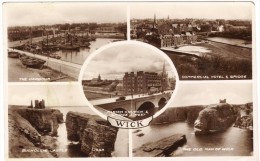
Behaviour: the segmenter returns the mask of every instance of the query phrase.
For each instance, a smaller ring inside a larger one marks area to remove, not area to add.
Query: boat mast
[[[32,44],[32,27],[30,27],[30,51],[32,47],[31,48]]]

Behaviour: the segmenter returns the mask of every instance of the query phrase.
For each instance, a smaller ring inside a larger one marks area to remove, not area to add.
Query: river
[[[67,62],[71,62],[73,63],[82,65],[88,56],[93,52],[103,46],[110,43],[114,40],[116,40],[117,39],[102,38],[98,38],[94,41],[91,41],[90,44],[89,48],[80,48],[80,50],[79,51],[67,50],[61,50],[53,52],[53,53],[58,55],[62,58],[60,59]]]
[[[58,136],[56,142],[56,146],[57,144],[56,150],[60,150],[62,151],[58,152],[58,156],[61,158],[76,157],[87,157],[87,155],[81,152],[80,149],[80,145],[76,143],[70,142],[67,138],[67,134],[65,122],[61,124],[59,124],[58,132]],[[113,157],[127,157],[128,155],[128,146],[129,142],[128,138],[128,130],[123,129],[119,129],[118,133],[117,134],[117,138],[115,144],[115,150],[112,154]],[[66,114],[70,111],[84,113],[92,114],[95,115],[95,114],[90,108],[86,107],[54,107],[52,108],[60,110],[63,114],[64,121],[66,121]]]
[[[219,42],[227,44],[239,46],[243,47],[252,48],[252,42],[250,41],[248,41],[240,39],[229,38],[219,37],[209,37],[206,39],[213,41]]]
[[[252,155],[253,147],[253,132],[248,130],[232,127],[223,132],[209,135],[205,135],[197,136],[194,133],[193,129],[193,125],[190,125],[184,122],[178,122],[176,123],[160,125],[151,125],[147,127],[141,129],[141,131],[137,133],[133,133],[133,149],[137,148],[146,143],[151,142],[157,141],[159,140],[178,133],[185,134],[187,139],[187,144],[177,150],[175,155],[178,156],[248,156]],[[215,148],[232,148],[234,149],[216,151]],[[141,137],[139,137],[136,135],[142,133],[145,135]],[[214,148],[214,150],[209,150],[205,148]],[[191,151],[188,151],[189,148],[191,148]]]

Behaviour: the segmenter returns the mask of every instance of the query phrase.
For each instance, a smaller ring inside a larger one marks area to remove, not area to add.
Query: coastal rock
[[[68,140],[80,142],[79,143],[81,146],[81,151],[91,157],[111,157],[111,154],[114,149],[114,146],[117,134],[118,129],[109,125],[109,123],[105,120],[100,118],[100,117],[93,115],[85,114],[74,112],[68,112],[66,116],[66,122],[67,136]]]
[[[42,136],[37,129],[37,124],[36,122],[33,126],[30,121],[35,120],[33,119],[29,119],[29,116],[33,116],[31,117],[34,118],[41,112],[35,112],[34,114],[33,110],[25,108],[18,107],[16,108],[9,108],[8,111],[8,128],[9,134],[8,132],[9,138],[9,157],[12,158],[44,158],[55,157],[57,153],[53,152],[49,152],[54,150],[55,148],[55,139],[49,136]],[[45,112],[46,109],[42,110],[39,110],[48,115],[52,113],[48,110],[46,110],[50,112]],[[50,116],[43,116],[41,113],[39,116],[43,118],[47,118]],[[41,119],[36,120],[40,122]],[[28,112],[29,114],[26,113]],[[43,123],[38,123],[41,124]],[[48,144],[51,143],[53,144]]]
[[[186,136],[183,134],[176,134],[169,137],[153,142],[147,143],[143,145],[139,148],[133,150],[133,155],[137,157],[139,156],[148,157],[156,157],[163,156],[167,157],[173,155],[174,151],[178,149],[177,148],[182,146],[187,143]]]
[[[198,117],[194,124],[194,130],[195,134],[204,134],[217,132],[222,131],[226,129],[232,125],[235,121],[238,116],[238,112],[230,105],[226,103],[218,103],[220,104],[216,104],[210,105],[200,112]]]
[[[57,130],[59,126],[60,125],[58,124],[63,122],[63,115],[59,110],[53,109],[32,109],[26,108],[28,109],[16,109],[16,112],[19,114],[25,119],[30,122],[30,123],[33,127],[37,129],[37,131],[43,134],[51,133],[52,135],[57,136]]]
[[[251,114],[247,115],[241,117],[238,117],[235,122],[234,127],[237,127],[242,129],[246,129],[253,130],[253,115]]]
[[[199,105],[197,106],[193,106],[179,107],[169,108],[156,118],[152,120],[151,124],[156,124],[171,123],[181,121],[186,121],[191,124],[194,123],[198,116],[200,111],[204,109],[206,107],[202,106],[199,106]]]

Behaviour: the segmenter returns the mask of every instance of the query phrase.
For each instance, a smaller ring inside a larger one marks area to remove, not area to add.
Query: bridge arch
[[[143,103],[142,103],[137,110],[137,111],[141,111],[146,115],[142,117],[146,118],[155,114],[156,111],[155,106],[152,102],[148,101],[147,101]]]
[[[167,103],[167,99],[164,97],[160,98],[160,100],[158,102],[158,104],[159,110],[163,108]]]

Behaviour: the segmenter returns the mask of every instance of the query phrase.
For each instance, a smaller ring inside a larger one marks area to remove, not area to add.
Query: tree
[[[204,32],[211,32],[212,30],[212,28],[210,24],[203,24],[199,27],[201,27],[201,30],[199,31]]]

